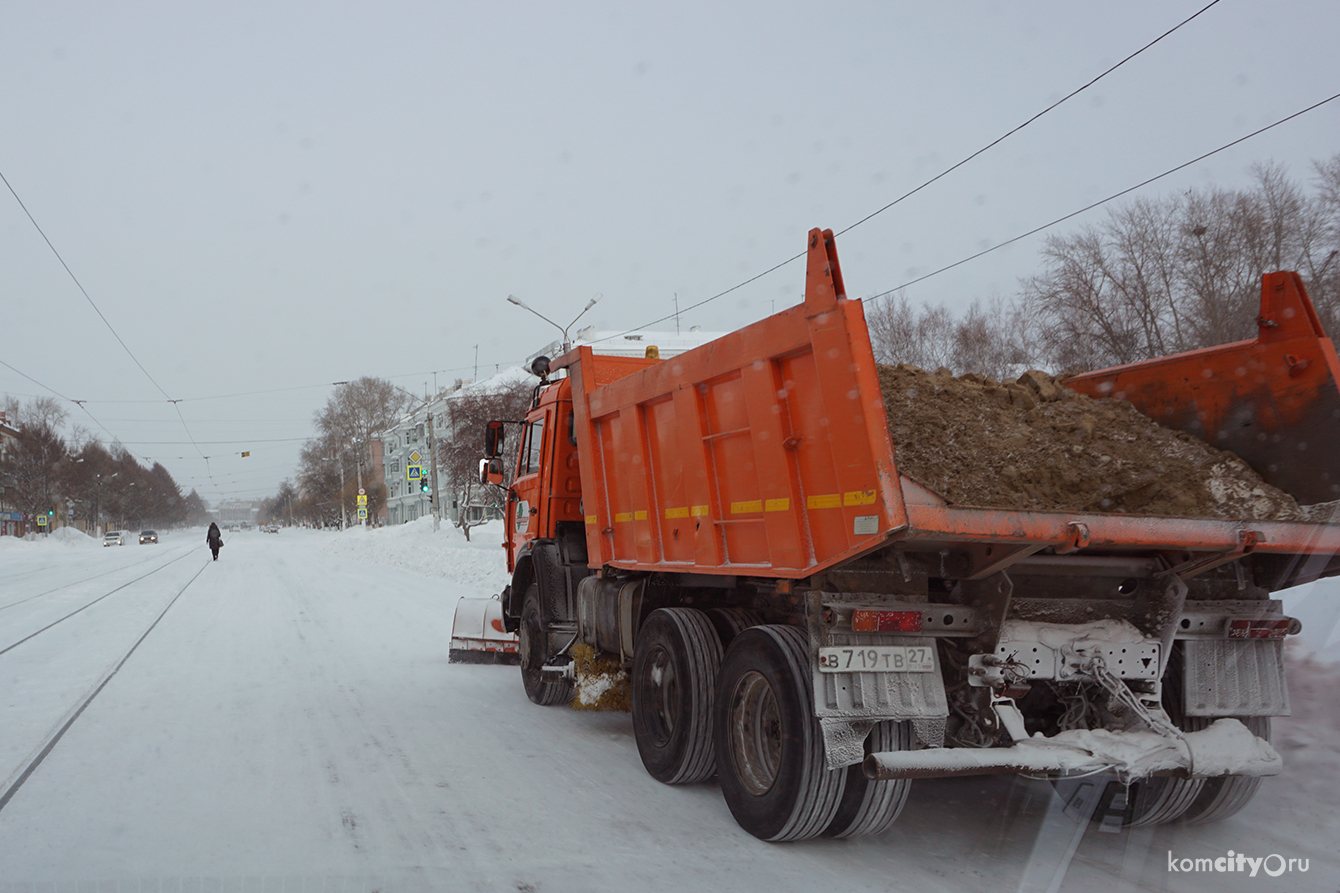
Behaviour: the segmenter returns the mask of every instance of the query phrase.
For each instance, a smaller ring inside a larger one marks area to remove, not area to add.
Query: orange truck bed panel
[[[1297,272],[1277,272],[1264,275],[1258,338],[1071,377],[1066,385],[1091,396],[1108,396],[1130,401],[1143,413],[1167,427],[1182,430],[1243,458],[1268,482],[1290,493],[1305,505],[1340,500],[1340,363],[1333,343],[1325,335]]]
[[[861,301],[847,300],[831,232],[810,231],[805,302],[674,358],[661,361],[621,361],[578,348],[553,362],[571,376],[589,565],[647,571],[801,578],[900,540],[913,549],[972,542],[1007,554],[1046,548],[1156,548],[1228,553],[1238,549],[1326,555],[1340,552],[1340,525],[1251,523],[1251,533],[1232,521],[1063,513],[1029,513],[939,505],[899,477]],[[1309,386],[1322,367],[1335,392],[1335,351],[1317,330],[1305,348],[1288,341],[1289,356],[1311,364],[1291,379]],[[1159,406],[1203,411],[1201,391],[1153,370],[1166,384]],[[1078,383],[1102,391],[1113,380],[1096,373]],[[1279,379],[1279,369],[1267,363],[1257,381]],[[1115,371],[1127,376],[1176,357]],[[1230,414],[1237,398],[1225,397],[1223,405]]]

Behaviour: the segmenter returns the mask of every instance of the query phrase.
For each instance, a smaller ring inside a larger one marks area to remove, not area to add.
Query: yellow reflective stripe
[[[686,506],[667,509],[664,516],[668,519],[683,518],[689,517],[689,508]]]
[[[827,494],[823,495],[808,496],[807,503],[807,509],[815,509],[836,508],[841,507],[842,501],[840,494]]]
[[[693,517],[699,517],[708,515],[708,505],[695,505],[691,507],[690,512]]]
[[[615,513],[615,519],[616,523],[623,523],[630,522],[634,519],[632,513],[627,512]]]
[[[862,491],[853,491],[844,493],[843,498],[843,502],[844,506],[854,506],[875,504],[875,490],[864,490]]]
[[[779,498],[775,499],[770,499],[766,500],[764,510],[768,512],[783,511],[789,510],[789,498]]]
[[[597,515],[585,515],[585,524],[597,524]]]
[[[634,520],[646,520],[648,516],[647,510],[637,510],[634,514]]]
[[[761,500],[751,500],[747,501],[735,502],[731,504],[731,510],[732,514],[745,513],[757,513],[763,511],[763,505]]]

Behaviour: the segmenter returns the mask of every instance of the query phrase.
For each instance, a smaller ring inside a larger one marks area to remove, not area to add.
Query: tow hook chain
[[[1166,716],[1151,712],[1120,679],[1107,668],[1101,656],[1094,655],[1089,661],[1085,669],[1112,698],[1129,709],[1154,732],[1180,742],[1186,748],[1189,771],[1194,775],[1194,756],[1191,746],[1181,729],[1177,728]]]

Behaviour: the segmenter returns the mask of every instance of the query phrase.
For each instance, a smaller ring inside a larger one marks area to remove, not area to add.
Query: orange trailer
[[[534,368],[542,381],[525,422],[505,529],[511,585],[503,595],[504,623],[519,632],[523,682],[532,701],[555,705],[573,696],[572,645],[580,641],[617,657],[629,671],[635,735],[647,771],[667,784],[718,778],[734,817],[750,832],[769,841],[877,833],[894,822],[914,776],[1023,771],[1050,775],[1099,820],[1129,824],[1220,818],[1240,810],[1280,760],[1267,742],[1270,716],[1289,712],[1282,665],[1282,637],[1299,629],[1270,593],[1340,571],[1340,524],[1183,518],[952,505],[900,474],[861,302],[847,299],[832,233],[811,231],[804,303],[666,361],[597,356],[584,346]],[[1340,364],[1295,273],[1265,277],[1259,339],[1076,377],[1075,389],[1129,400],[1154,419],[1239,453],[1269,481],[1309,503],[1340,499]],[[502,422],[491,427],[486,477],[499,483]],[[1103,769],[1121,772],[1120,783],[1067,782]]]

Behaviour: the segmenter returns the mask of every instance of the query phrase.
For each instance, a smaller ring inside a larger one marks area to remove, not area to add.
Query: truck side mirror
[[[500,421],[489,421],[485,433],[485,446],[484,451],[487,458],[492,459],[500,455],[504,442],[504,424]]]
[[[503,469],[501,459],[497,458],[480,460],[479,475],[481,485],[488,484],[499,486],[503,485]]]

